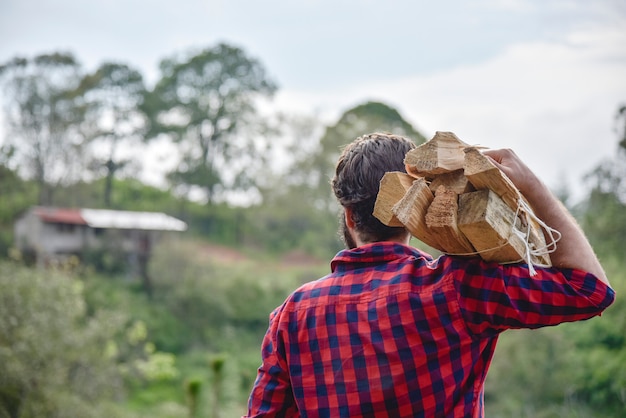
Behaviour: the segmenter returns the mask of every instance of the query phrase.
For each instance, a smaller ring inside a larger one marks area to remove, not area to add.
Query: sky
[[[259,59],[279,87],[272,106],[291,113],[316,115],[326,123],[333,124],[345,110],[372,99],[393,106],[428,139],[437,131],[452,131],[465,142],[492,148],[511,148],[552,187],[568,186],[574,197],[580,196],[582,177],[615,153],[618,141],[614,119],[619,106],[626,104],[626,2],[622,0],[392,0],[384,1],[362,0],[231,0],[227,1],[189,0],[1,0],[0,5],[0,63],[17,56],[29,57],[52,51],[72,52],[88,71],[105,61],[123,62],[140,70],[150,85],[158,78],[158,63],[164,58],[226,42],[243,48],[249,56]]]

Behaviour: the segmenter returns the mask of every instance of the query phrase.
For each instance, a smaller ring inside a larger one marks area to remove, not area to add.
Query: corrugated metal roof
[[[149,212],[127,211],[96,209],[75,209],[40,207],[36,207],[33,212],[45,222],[85,225],[95,228],[126,229],[173,231],[183,231],[187,229],[187,224],[179,219],[160,212]]]
[[[187,229],[187,224],[181,220],[160,212],[143,212],[123,211],[92,209],[81,209],[81,214],[89,226],[96,228],[130,229],[153,230],[183,231]]]
[[[82,216],[80,210],[76,209],[59,208],[41,207],[34,208],[34,212],[41,220],[45,222],[70,224],[83,225],[88,224]]]

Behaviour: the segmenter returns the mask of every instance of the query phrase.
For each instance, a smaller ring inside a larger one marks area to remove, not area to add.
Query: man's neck
[[[356,246],[359,247],[376,242],[391,242],[408,246],[410,242],[410,235],[407,234],[406,236],[390,238],[383,241],[361,241],[357,234],[352,235],[355,239]]]

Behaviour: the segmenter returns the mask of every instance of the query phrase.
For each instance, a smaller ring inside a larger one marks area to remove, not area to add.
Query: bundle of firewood
[[[437,132],[432,139],[407,153],[404,160],[408,174],[401,172],[389,172],[382,178],[373,214],[384,224],[390,226],[405,226],[413,236],[430,246],[448,254],[479,256],[488,261],[507,262],[525,261],[539,265],[550,265],[549,255],[544,251],[538,251],[546,248],[546,242],[540,226],[531,214],[532,210],[521,194],[506,175],[476,147],[466,144],[450,132]]]

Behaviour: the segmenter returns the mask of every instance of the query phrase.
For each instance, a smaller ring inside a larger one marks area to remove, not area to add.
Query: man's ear
[[[355,223],[352,216],[354,214],[353,213],[352,209],[348,208],[344,208],[344,213],[346,224],[350,229],[353,229],[355,227]]]

